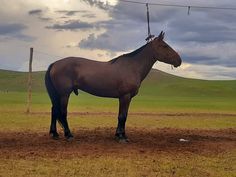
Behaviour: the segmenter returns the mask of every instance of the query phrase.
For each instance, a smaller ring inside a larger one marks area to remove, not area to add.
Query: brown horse
[[[129,107],[131,100],[138,92],[140,85],[151,69],[153,65],[157,60],[166,63],[170,64],[176,67],[180,66],[182,61],[180,57],[167,43],[163,41],[164,37],[164,33],[162,31],[159,36],[140,48],[130,53],[122,55],[114,59],[107,62],[103,62],[95,61],[83,58],[70,57],[59,60],[49,66],[45,76],[45,84],[52,103],[51,118],[50,135],[56,139],[59,137],[56,127],[57,119],[64,129],[64,134],[67,139],[69,139],[73,137],[70,131],[67,120],[67,107],[70,94],[73,92],[78,96],[78,89],[97,96],[115,98],[119,98],[119,105],[118,124],[115,136],[120,141],[127,141],[127,137],[125,133],[125,125]]]

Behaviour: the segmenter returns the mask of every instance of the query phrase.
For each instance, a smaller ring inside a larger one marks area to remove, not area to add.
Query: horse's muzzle
[[[176,60],[176,61],[174,65],[175,68],[176,66],[176,68],[180,66],[182,63],[182,61],[180,57]]]

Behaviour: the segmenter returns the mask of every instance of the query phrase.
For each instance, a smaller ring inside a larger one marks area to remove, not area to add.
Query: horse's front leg
[[[128,111],[131,99],[131,95],[130,94],[126,94],[128,95],[125,95],[119,98],[119,109],[118,120],[118,124],[115,136],[116,136],[117,140],[120,142],[128,142],[128,139],[125,133],[125,125],[128,113]]]

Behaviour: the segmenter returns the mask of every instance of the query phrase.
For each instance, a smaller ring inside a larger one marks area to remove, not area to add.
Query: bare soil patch
[[[127,133],[131,142],[126,144],[122,144],[115,141],[114,136],[114,132],[115,128],[97,128],[95,129],[82,129],[74,132],[75,138],[69,142],[61,135],[59,140],[54,140],[50,138],[47,132],[9,132],[11,133],[4,132],[0,132],[0,158],[30,158],[45,157],[52,158],[56,157],[63,158],[69,158],[83,156],[93,156],[98,157],[104,155],[127,156],[131,154],[143,153],[149,155],[155,153],[168,153],[172,154],[179,153],[191,153],[205,155],[215,155],[233,150],[236,150],[236,129],[212,130],[195,130],[173,129],[168,128],[160,129],[154,129],[150,130],[146,129],[141,129],[129,128]],[[188,140],[183,142],[179,140],[181,139]]]

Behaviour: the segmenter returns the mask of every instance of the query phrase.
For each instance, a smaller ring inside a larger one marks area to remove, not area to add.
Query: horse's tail
[[[56,107],[60,105],[60,99],[59,95],[56,90],[52,82],[50,74],[51,69],[53,65],[52,63],[48,68],[47,72],[46,70],[45,79],[45,85],[49,96],[51,100],[53,106],[57,106]]]
[[[57,116],[56,116],[59,122],[61,122],[60,117],[61,117],[60,114],[60,96],[57,91],[52,82],[50,74],[51,69],[53,65],[52,63],[48,68],[47,72],[46,70],[45,79],[45,85],[49,96],[53,107],[52,110],[53,113],[53,109],[57,110],[58,114]]]

